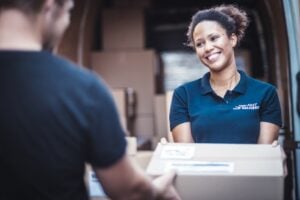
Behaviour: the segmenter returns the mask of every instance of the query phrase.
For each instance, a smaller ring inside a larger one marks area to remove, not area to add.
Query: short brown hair
[[[38,13],[41,9],[43,5],[45,2],[45,0],[0,0],[0,13],[1,11],[1,10],[10,9],[18,9],[23,11],[27,13],[32,13],[30,14]],[[59,5],[63,5],[63,3],[67,0],[55,0]]]

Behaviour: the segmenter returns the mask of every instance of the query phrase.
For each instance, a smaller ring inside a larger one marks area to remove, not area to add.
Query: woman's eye
[[[196,44],[196,48],[197,46],[198,48],[203,46],[205,44],[202,42],[197,42]]]
[[[212,36],[214,37],[211,37],[211,41],[215,41],[220,37],[216,36]]]

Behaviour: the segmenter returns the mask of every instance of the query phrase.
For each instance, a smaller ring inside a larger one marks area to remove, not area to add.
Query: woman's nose
[[[213,49],[213,46],[211,42],[206,42],[204,48],[206,52],[207,52]]]

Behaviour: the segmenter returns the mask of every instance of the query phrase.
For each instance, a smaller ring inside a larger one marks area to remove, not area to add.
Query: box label
[[[195,153],[195,147],[193,146],[163,146],[163,148],[161,154],[161,158],[164,159],[189,159],[193,158],[193,157]]]
[[[171,170],[175,170],[179,172],[180,173],[184,172],[201,173],[233,173],[234,171],[234,163],[232,162],[214,162],[196,161],[170,161],[166,163],[165,168],[165,172]]]

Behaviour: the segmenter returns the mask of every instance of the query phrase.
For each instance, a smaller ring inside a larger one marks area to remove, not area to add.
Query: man
[[[104,83],[98,77],[87,71],[80,69],[69,62],[44,50],[54,48],[68,25],[73,4],[73,0],[0,0],[0,143],[0,199],[56,199],[88,199],[83,179],[85,162],[89,162],[93,167],[108,196],[113,199],[179,199],[178,195],[172,185],[175,174],[171,172],[152,181],[137,167],[131,163],[125,153],[126,144],[113,101]]]

